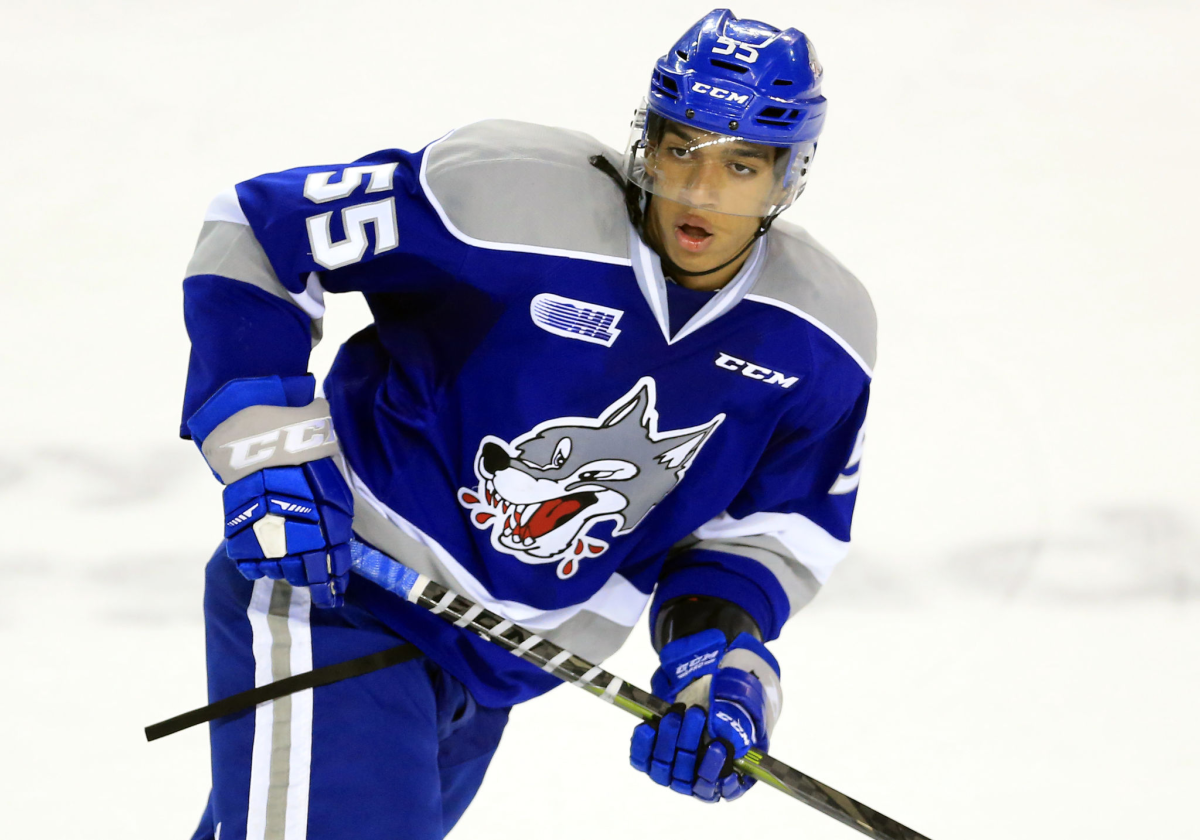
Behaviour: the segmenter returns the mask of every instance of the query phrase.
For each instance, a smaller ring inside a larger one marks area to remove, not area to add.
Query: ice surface
[[[881,319],[880,352],[853,555],[776,645],[788,698],[772,750],[778,757],[938,839],[1192,836],[1186,807],[1200,782],[1200,516],[1198,292],[1192,242],[1199,227],[1197,4],[1181,2],[845,2],[801,5],[763,0],[736,12],[805,28],[826,65],[830,115],[807,193],[791,213],[869,284]],[[203,703],[202,567],[218,535],[219,493],[194,451],[174,438],[186,355],[178,285],[208,199],[237,179],[300,164],[345,161],[380,147],[418,147],[458,124],[496,115],[569,126],[619,144],[653,60],[705,6],[610,1],[600,9],[560,3],[216,3],[59,4],[7,2],[0,30],[3,284],[0,464],[0,666],[3,672],[0,808],[6,837],[187,838],[207,793],[206,736],[198,729],[147,746],[140,727]],[[490,775],[457,836],[610,838],[614,832],[850,838],[853,832],[768,790],[711,810],[661,790],[625,767],[631,719],[567,688],[517,711]],[[360,301],[333,299],[316,369],[367,316]],[[644,686],[654,663],[641,630],[608,667]]]

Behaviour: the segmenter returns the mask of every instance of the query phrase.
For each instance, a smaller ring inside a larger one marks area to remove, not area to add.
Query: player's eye
[[[747,176],[754,175],[758,170],[739,162],[732,162],[730,165],[731,169],[738,175]]]
[[[669,152],[674,158],[682,160],[687,159],[690,155],[690,150],[685,147],[673,146],[667,148]]]

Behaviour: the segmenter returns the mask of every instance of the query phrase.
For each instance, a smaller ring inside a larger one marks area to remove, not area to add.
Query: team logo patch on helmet
[[[654,378],[645,377],[595,418],[563,417],[544,422],[510,442],[490,435],[482,439],[474,463],[477,487],[459,489],[458,497],[476,528],[489,531],[491,547],[529,564],[556,564],[558,578],[567,579],[575,574],[584,560],[601,556],[610,545],[589,532],[600,522],[611,521],[613,537],[628,534],[679,483],[707,440],[726,417],[721,413],[703,425],[666,432],[659,432]]]

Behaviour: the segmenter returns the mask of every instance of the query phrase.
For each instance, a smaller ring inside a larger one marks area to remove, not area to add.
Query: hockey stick
[[[671,705],[528,630],[522,628],[363,543],[352,542],[354,571],[379,585],[451,623],[505,649],[558,678],[591,693],[645,721],[659,720]],[[930,840],[917,832],[753,748],[743,758],[733,761],[737,771],[782,791],[865,835],[882,840]]]

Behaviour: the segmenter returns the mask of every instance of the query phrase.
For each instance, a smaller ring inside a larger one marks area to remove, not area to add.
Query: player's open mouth
[[[677,222],[674,231],[676,240],[685,250],[695,253],[703,252],[710,244],[713,236],[712,227],[703,219],[694,215],[687,215]]]

